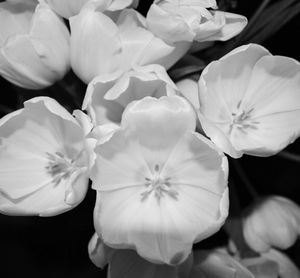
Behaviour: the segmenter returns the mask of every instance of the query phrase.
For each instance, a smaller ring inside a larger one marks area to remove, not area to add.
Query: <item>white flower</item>
[[[131,101],[141,99],[146,96],[160,97],[164,95],[172,95],[176,94],[177,90],[176,86],[167,74],[164,68],[158,65],[148,65],[150,66],[139,67],[135,67],[131,70],[123,74],[122,72],[118,72],[108,75],[95,77],[88,85],[85,97],[83,102],[82,109],[87,110],[95,126],[110,122],[120,124],[123,111]]]
[[[60,15],[65,18],[69,18],[70,17],[78,14],[83,6],[88,2],[91,0],[89,0],[41,0],[39,1],[44,1],[53,9]],[[121,10],[125,8],[131,6],[135,6],[135,8],[138,4],[138,0],[92,0],[98,3],[101,5],[103,10],[114,11]]]
[[[251,44],[237,48],[219,60],[211,63],[204,69],[199,81],[200,110],[199,117],[203,130],[219,148],[234,158],[240,157],[244,153],[259,156],[270,156],[280,151],[295,140],[300,135],[300,96],[299,92],[300,80],[300,64],[296,60],[281,56],[273,56],[262,46]]]
[[[258,257],[242,259],[242,264],[244,265],[254,273],[252,274],[256,274],[255,277],[265,277],[296,278],[300,278],[300,272],[296,265],[283,253],[275,249],[271,248],[268,252],[262,254]]]
[[[210,8],[217,9],[216,1],[212,1],[168,0],[155,0],[148,11],[147,18],[147,25],[152,32],[158,36],[171,43],[181,41],[186,41],[191,42],[194,40],[201,42],[206,41],[220,40],[225,41],[235,36],[243,30],[247,23],[247,19],[243,16],[227,12],[207,10]]]
[[[116,16],[112,18],[103,13],[96,2],[91,2],[84,6],[79,15],[70,18],[71,34],[71,63],[74,71],[85,83],[89,83],[94,77],[101,75],[109,74],[119,70],[124,72],[131,69],[135,65],[140,65],[159,64],[167,68],[174,64],[179,59],[188,51],[190,44],[185,42],[173,45],[169,45],[159,38],[154,36],[145,26],[145,18],[137,12],[133,10],[124,10]]]
[[[29,89],[40,89],[51,85],[56,81],[63,77],[70,67],[69,31],[60,18],[45,4],[36,5],[33,1],[11,1],[0,3],[0,74],[9,81],[21,87]]]
[[[282,249],[288,248],[294,244],[300,233],[300,209],[298,205],[284,197],[273,196],[258,201],[250,208],[243,221],[243,233],[247,244],[254,250],[258,252],[266,252],[273,246]]]
[[[91,145],[84,139],[88,128],[83,128],[78,121],[53,99],[45,97],[38,97],[25,102],[24,108],[10,114],[0,120],[0,211],[6,214],[21,215],[32,215],[49,216],[58,214],[68,210],[80,203],[86,194],[88,183],[88,171],[92,161],[90,155]],[[76,114],[83,113],[77,110]]]
[[[223,249],[219,248],[214,250],[198,250],[194,252],[194,262],[192,270],[189,278],[198,278],[202,277],[213,278],[255,278],[247,268],[243,266],[240,262],[233,257],[229,255],[227,251]]]
[[[98,234],[108,246],[118,248],[135,248],[139,255],[152,262],[172,264],[178,264],[184,261],[190,253],[193,243],[203,240],[219,230],[228,214],[228,198],[227,179],[228,171],[227,160],[223,153],[219,152],[212,143],[201,135],[195,132],[195,114],[189,103],[180,96],[169,96],[158,99],[150,97],[129,103],[122,116],[121,128],[115,132],[107,142],[97,146],[95,150],[97,157],[92,173],[93,188],[97,191],[97,201],[94,214],[95,227]]]

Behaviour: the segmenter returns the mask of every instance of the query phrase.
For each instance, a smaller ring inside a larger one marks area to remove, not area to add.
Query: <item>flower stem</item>
[[[255,188],[249,179],[246,173],[243,168],[240,164],[236,159],[232,159],[231,161],[233,166],[235,169],[237,173],[241,179],[246,188],[250,194],[254,199],[258,198],[259,195]]]
[[[279,156],[288,160],[295,162],[300,163],[300,155],[296,154],[286,151],[281,151],[281,152],[277,154]]]

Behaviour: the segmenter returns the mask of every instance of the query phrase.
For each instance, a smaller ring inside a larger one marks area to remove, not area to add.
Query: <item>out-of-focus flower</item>
[[[44,1],[56,12],[61,16],[65,18],[69,18],[70,17],[78,14],[83,6],[88,2],[91,0],[39,0]],[[92,0],[93,1],[98,3],[102,10],[113,11],[121,10],[131,6],[131,7],[135,7],[137,6],[139,1],[137,0]]]
[[[296,60],[281,56],[272,56],[264,47],[254,44],[250,44],[237,48],[219,60],[211,63],[204,69],[199,81],[199,89],[200,109],[199,118],[204,131],[218,147],[231,156],[238,159],[244,153],[259,156],[267,156],[272,155],[280,151],[295,140],[300,135],[300,96],[299,92],[300,80],[300,64]]]
[[[252,271],[255,277],[269,278],[267,277],[274,278],[300,278],[300,272],[296,265],[283,253],[271,248],[268,252],[261,254],[261,256],[252,258],[248,258],[241,260],[242,264]]]
[[[71,34],[71,62],[73,70],[84,82],[88,83],[96,76],[108,74],[118,71],[126,71],[131,69],[133,65],[140,65],[159,64],[167,68],[171,66],[187,52],[191,44],[186,42],[170,45],[152,34],[145,26],[145,18],[137,12],[133,10],[124,10],[115,18],[111,18],[103,13],[96,2],[91,2],[84,6],[79,15],[70,18]]]
[[[136,249],[138,254],[151,262],[173,264],[178,264],[186,260],[191,251],[193,243],[203,240],[218,231],[228,214],[228,196],[227,179],[228,171],[227,160],[223,153],[219,152],[212,143],[201,135],[195,132],[195,114],[191,106],[184,98],[177,96],[169,96],[158,99],[150,97],[129,103],[122,116],[121,128],[115,132],[108,141],[96,147],[97,160],[91,174],[94,189],[97,190],[97,200],[94,213],[95,228],[98,234],[108,246],[119,248],[131,248]]]
[[[274,261],[278,264],[279,268],[279,274],[280,278],[299,278],[300,276],[300,272],[296,265],[289,259],[289,257],[275,249],[271,249],[267,252],[260,255],[263,257]]]
[[[143,67],[137,67],[123,74],[122,72],[118,72],[108,75],[96,77],[89,83],[83,103],[82,109],[87,110],[95,126],[109,122],[117,123],[121,123],[122,114],[125,108],[131,101],[141,99],[146,96],[160,97],[166,95],[175,95],[177,88],[166,72],[164,68],[158,65],[150,65]]]
[[[16,2],[0,2],[0,74],[9,81],[21,87],[29,89],[40,89],[51,85],[56,81],[63,77],[70,67],[69,31],[61,19],[45,4],[36,5],[34,1]]]
[[[204,250],[194,251],[194,264],[189,278],[198,278],[202,277],[213,278],[254,278],[250,271],[234,258],[228,254],[225,250],[221,249],[214,250],[210,250],[208,251]]]
[[[243,234],[248,245],[254,250],[258,252],[266,252],[273,246],[282,249],[288,248],[294,244],[300,233],[300,209],[298,205],[286,198],[278,196],[273,196],[260,200],[251,207],[245,216],[243,222]]]
[[[147,25],[152,32],[158,36],[171,43],[182,41],[192,42],[194,40],[201,42],[206,41],[220,40],[225,41],[235,36],[243,30],[247,23],[247,19],[243,16],[231,13],[219,11],[208,10],[209,7],[213,9],[217,8],[216,0],[209,1],[171,0],[155,0],[148,11],[147,18]]]
[[[79,122],[53,99],[45,97],[38,97],[25,102],[24,108],[10,114],[1,119],[0,125],[0,211],[5,214],[20,215],[32,215],[49,216],[58,214],[68,210],[80,203],[86,194],[88,183],[88,174],[91,161],[90,151],[92,147],[84,138],[89,129],[81,126],[83,115]],[[79,109],[76,114],[80,114]]]

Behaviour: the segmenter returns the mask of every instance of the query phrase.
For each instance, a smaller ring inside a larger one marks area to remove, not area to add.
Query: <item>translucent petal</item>
[[[19,3],[15,4],[9,3],[7,1],[0,3],[0,48],[4,45],[8,38],[15,35],[19,35],[28,34],[30,27],[30,21],[34,11],[35,5],[32,3]],[[9,26],[9,28],[6,27]]]
[[[31,22],[30,39],[37,54],[43,63],[52,71],[56,73],[56,81],[62,78],[70,68],[70,34],[65,24],[61,18],[57,14],[51,10],[49,6],[45,4],[39,4],[35,12]]]
[[[97,5],[92,3],[84,7],[81,11],[79,15],[70,18],[71,36],[71,64],[74,71],[84,82],[88,83],[95,77],[100,74],[105,74],[114,72],[118,66],[117,57],[121,52],[121,45],[117,25],[107,16],[97,10]]]

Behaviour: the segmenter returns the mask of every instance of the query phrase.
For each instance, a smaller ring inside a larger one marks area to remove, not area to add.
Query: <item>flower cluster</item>
[[[139,3],[135,0],[94,0],[78,1],[32,0],[24,1],[13,0],[0,3],[0,75],[15,85],[34,90],[47,87],[62,79],[70,69],[87,85],[81,110],[74,110],[72,114],[52,98],[39,96],[25,102],[24,107],[0,119],[0,212],[10,215],[28,215],[53,216],[74,208],[83,200],[91,182],[97,196],[94,211],[95,234],[89,244],[90,259],[99,267],[110,264],[108,277],[255,277],[256,265],[263,264],[264,260],[279,262],[276,276],[298,278],[299,272],[288,257],[273,248],[285,249],[293,245],[300,232],[300,208],[290,200],[277,196],[261,199],[245,211],[242,220],[244,238],[250,248],[259,255],[254,259],[246,259],[236,250],[230,252],[224,248],[193,252],[193,245],[215,234],[223,225],[229,213],[228,156],[235,159],[245,154],[264,157],[276,154],[300,136],[300,63],[291,58],[271,55],[264,47],[256,44],[243,45],[207,65],[198,80],[184,79],[175,84],[166,71],[185,55],[194,43],[228,40],[240,33],[247,24],[247,19],[241,15],[220,11],[215,0],[155,0],[145,17],[135,9]]]

